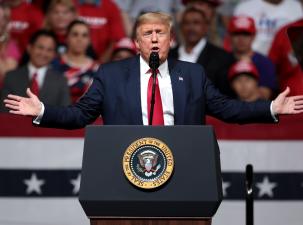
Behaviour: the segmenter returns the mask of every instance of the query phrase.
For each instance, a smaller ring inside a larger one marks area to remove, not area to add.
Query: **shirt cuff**
[[[270,110],[272,118],[273,118],[274,122],[278,122],[279,121],[277,117],[277,116],[273,110],[273,100],[270,105]]]
[[[41,110],[39,114],[33,121],[34,124],[39,125],[41,121],[44,114],[45,108],[44,104],[41,102],[40,101],[41,105],[41,108],[42,106]]]

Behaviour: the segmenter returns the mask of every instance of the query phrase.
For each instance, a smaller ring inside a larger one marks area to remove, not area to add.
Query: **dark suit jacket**
[[[198,58],[197,62],[204,67],[207,76],[222,93],[232,97],[236,96],[232,90],[227,79],[228,71],[231,66],[235,61],[235,59],[233,55],[207,41],[205,46],[203,50],[200,54]],[[179,46],[171,50],[169,56],[177,60],[179,56],[178,52]]]
[[[140,86],[140,72],[139,57],[137,56],[129,59],[102,65],[99,70],[90,88],[84,96],[74,106],[60,108],[46,106],[44,115],[41,121],[41,126],[64,128],[70,129],[83,127],[92,122],[101,114],[104,120],[104,124],[119,125],[127,124],[132,125],[143,125],[142,118]],[[266,101],[261,101],[253,103],[246,103],[231,99],[221,94],[207,78],[202,67],[198,64],[169,60],[168,62],[172,85],[174,109],[174,120],[176,125],[196,125],[205,123],[205,116],[207,113],[225,121],[242,123],[255,122],[273,122],[270,112],[270,102]]]
[[[46,71],[45,79],[39,95],[40,100],[46,104],[53,105],[62,106],[66,106],[70,104],[70,96],[69,89],[67,85],[67,81],[63,75],[58,73],[51,68]],[[4,106],[3,102],[4,98],[6,98],[8,94],[13,94],[22,96],[27,97],[26,90],[30,85],[29,75],[29,71],[27,66],[23,66],[23,67],[7,73],[5,77],[3,89],[1,93],[1,106],[3,112],[8,111]]]

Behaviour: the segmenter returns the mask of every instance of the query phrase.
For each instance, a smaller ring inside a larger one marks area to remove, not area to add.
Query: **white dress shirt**
[[[29,63],[28,65],[29,75],[29,80],[31,81],[32,78],[35,73],[37,73],[37,75],[36,77],[38,84],[40,90],[43,85],[45,77],[48,67],[46,66],[38,68],[33,65],[34,64]]]
[[[205,47],[206,43],[206,38],[202,38],[195,46],[190,53],[187,53],[184,45],[181,45],[178,50],[179,58],[177,59],[184,61],[195,63],[196,63],[201,53]]]
[[[163,111],[164,117],[164,125],[174,125],[174,112],[173,97],[171,81],[169,73],[168,64],[167,60],[160,65],[158,69],[159,69],[158,80],[161,97]],[[148,121],[147,94],[148,84],[151,74],[147,72],[150,68],[146,61],[140,56],[140,81],[141,97],[142,117],[144,125],[148,125]]]

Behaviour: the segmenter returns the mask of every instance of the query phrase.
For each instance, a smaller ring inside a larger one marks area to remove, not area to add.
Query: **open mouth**
[[[150,50],[153,52],[159,52],[159,48],[158,47],[154,47]]]

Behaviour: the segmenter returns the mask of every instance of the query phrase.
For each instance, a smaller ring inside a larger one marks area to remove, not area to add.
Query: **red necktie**
[[[30,88],[33,94],[37,95],[38,97],[39,95],[39,87],[37,79],[37,73],[34,73],[32,77],[31,83],[31,87]]]
[[[164,125],[163,111],[161,97],[160,91],[158,83],[158,79],[156,76],[155,94],[155,100],[153,117],[152,121],[152,125]],[[152,74],[149,79],[148,86],[147,98],[148,112],[148,119],[149,121],[149,117],[151,105],[152,88],[153,80]],[[149,73],[152,71],[148,71]],[[157,72],[158,74],[158,71]]]

